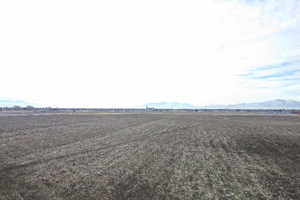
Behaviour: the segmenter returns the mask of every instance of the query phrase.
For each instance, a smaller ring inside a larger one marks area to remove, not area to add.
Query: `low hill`
[[[146,104],[146,107],[149,107],[159,109],[195,109],[196,107],[188,103],[169,102],[161,102],[157,103],[150,103]]]

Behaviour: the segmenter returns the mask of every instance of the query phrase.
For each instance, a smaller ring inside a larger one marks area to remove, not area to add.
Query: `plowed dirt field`
[[[300,200],[300,117],[295,115],[274,115],[223,113],[139,113],[112,114],[90,113],[69,114],[11,115],[0,115],[0,200],[82,200],[86,199],[97,200],[124,200],[128,199],[137,200],[163,199],[168,200],[210,199],[223,200],[227,199],[258,200],[268,199]]]

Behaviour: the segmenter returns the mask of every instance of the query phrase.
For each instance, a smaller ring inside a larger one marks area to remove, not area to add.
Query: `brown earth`
[[[269,199],[296,200],[300,199],[300,117],[295,115],[266,115],[222,113],[180,113],[102,114],[82,113],[80,114],[68,114],[18,115],[0,116],[0,200],[81,200],[85,199],[98,200],[106,199],[119,200],[130,199],[134,200],[161,199],[169,200],[192,199],[214,199],[218,200],[233,199]]]

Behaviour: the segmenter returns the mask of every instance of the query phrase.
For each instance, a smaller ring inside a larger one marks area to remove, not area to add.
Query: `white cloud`
[[[298,31],[296,25],[299,20],[299,4],[296,0],[280,1],[266,1],[249,4],[241,1],[206,0],[202,1],[116,1],[54,1],[1,1],[0,6],[0,48],[1,96],[23,99],[45,105],[55,106],[108,107],[126,107],[142,105],[148,102],[165,101],[185,101],[198,105],[224,103],[235,103],[246,100],[247,93],[257,94],[256,84],[246,92],[240,85],[251,84],[235,76],[257,66],[271,64],[295,54],[296,50],[279,59],[277,55],[282,55],[281,46],[291,51],[284,35],[277,38],[276,34],[292,27]],[[289,44],[296,42],[290,39]]]

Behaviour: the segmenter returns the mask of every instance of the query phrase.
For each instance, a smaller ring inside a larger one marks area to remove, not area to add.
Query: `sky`
[[[46,1],[42,0],[28,1],[13,0],[0,2],[0,98],[19,99],[42,106],[61,107],[140,107],[150,102],[186,102],[194,105],[231,104],[246,102],[255,102],[279,98],[300,100],[300,1],[296,0],[155,0],[148,1],[140,0],[123,1],[119,0],[101,1],[58,0]]]

